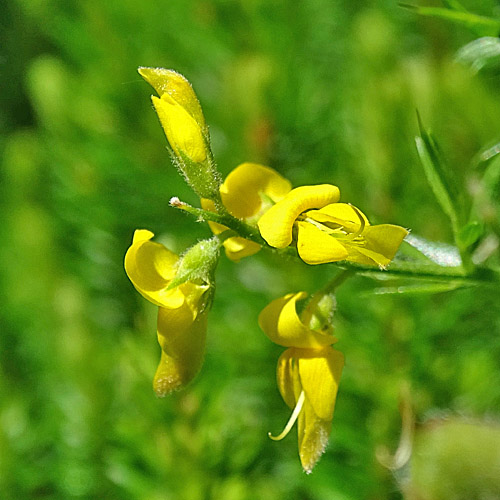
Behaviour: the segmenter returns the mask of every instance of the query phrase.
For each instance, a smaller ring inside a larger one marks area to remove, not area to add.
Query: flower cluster
[[[222,244],[228,258],[236,262],[258,252],[263,246],[273,250],[291,247],[305,263],[313,265],[343,261],[386,269],[408,232],[403,227],[388,224],[372,225],[358,208],[340,201],[340,189],[332,184],[311,185],[292,188],[291,182],[270,167],[252,163],[243,163],[233,170],[223,182],[216,169],[211,150],[208,129],[197,97],[188,81],[176,72],[159,68],[140,68],[139,72],[158,93],[152,100],[168,141],[173,162],[201,200],[201,209],[192,207],[175,198],[170,201],[172,205],[185,210],[208,223],[215,237],[197,243],[179,257],[160,244],[152,241],[153,232],[137,229],[125,258],[125,269],[135,288],[148,300],[159,307],[157,332],[161,350],[161,359],[153,383],[157,396],[164,396],[190,382],[199,371],[204,353],[208,313],[214,294],[214,275]],[[329,438],[340,377],[344,364],[343,354],[332,347],[336,340],[333,334],[332,318],[335,302],[331,285],[307,298],[307,293],[288,294],[271,302],[259,315],[259,325],[270,340],[287,348],[278,360],[277,379],[279,390],[286,404],[294,411],[282,434],[271,439],[283,439],[297,420],[300,461],[305,471],[310,473],[324,450]]]
[[[277,369],[278,388],[285,402],[294,411],[282,434],[271,439],[279,440],[287,435],[294,423],[298,419],[298,442],[300,459],[305,472],[310,473],[326,447],[331,428],[339,381],[344,364],[343,354],[330,346],[336,342],[331,323],[331,318],[335,304],[334,297],[328,294],[318,293],[309,302],[299,315],[297,311],[297,302],[305,300],[307,295],[304,291],[273,300],[259,315],[259,326],[273,342],[289,348],[279,357]]]

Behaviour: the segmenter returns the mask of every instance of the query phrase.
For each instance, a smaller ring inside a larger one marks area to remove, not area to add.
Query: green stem
[[[332,263],[345,270],[345,274],[341,273],[335,277],[330,286],[337,286],[351,275],[356,274],[388,278],[408,278],[450,282],[461,282],[465,284],[475,285],[482,284],[498,285],[500,277],[492,271],[481,269],[469,272],[462,267],[434,268],[430,270],[428,265],[419,267],[416,263],[412,263],[412,269],[398,268],[396,261],[386,269],[363,265],[344,261]],[[260,235],[256,227],[232,216],[224,209],[217,213],[194,207],[174,197],[170,201],[171,206],[185,211],[200,220],[214,222],[227,227],[230,231],[226,231],[219,236],[224,240],[230,237],[238,236],[254,242],[269,250],[297,259],[299,258],[295,249],[291,247],[280,249],[271,248]]]
[[[324,295],[334,293],[337,288],[347,280],[347,279],[356,274],[356,272],[352,269],[344,269],[335,275],[331,281],[327,283],[324,287],[317,292],[316,293]]]
[[[471,273],[466,273],[462,267],[439,268],[439,270],[431,270],[423,267],[419,269],[416,266],[411,269],[398,269],[397,264],[384,270],[343,261],[338,263],[339,267],[350,270],[359,275],[372,276],[378,276],[386,278],[406,278],[448,282],[460,282],[471,285],[490,285],[499,286],[499,277],[495,272],[485,269],[479,269]]]

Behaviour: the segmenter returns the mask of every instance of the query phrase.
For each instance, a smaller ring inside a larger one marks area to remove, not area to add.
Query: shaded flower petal
[[[274,342],[285,347],[318,348],[334,343],[336,338],[327,331],[313,330],[302,322],[297,313],[296,307],[297,301],[302,300],[307,296],[307,292],[300,292],[295,294],[289,294],[285,296],[274,300],[263,309],[259,316],[259,325],[266,335]]]
[[[365,215],[358,209],[349,204],[343,203],[332,203],[318,210],[312,210],[307,212],[306,215],[319,222],[335,224],[341,226],[351,233],[354,233],[360,230],[361,226],[360,217],[363,219],[365,227],[369,225],[369,222]]]
[[[293,371],[294,357],[294,348],[289,348],[282,353],[278,360],[276,376],[278,388],[283,399],[288,406],[293,409],[297,403],[300,392],[300,386],[295,387],[296,383],[294,381]],[[296,382],[298,382],[298,376],[296,377]]]
[[[281,200],[291,189],[291,183],[277,172],[273,169],[259,164],[251,163],[243,163],[230,172],[220,189],[221,197],[224,205],[234,217],[247,219],[259,214],[263,203],[261,193],[263,193],[274,202]]]
[[[303,222],[297,222],[298,231],[297,250],[302,260],[308,264],[313,265],[344,260],[348,257],[348,252],[344,245],[336,239],[325,232],[319,229],[311,223]]]
[[[222,244],[225,248],[226,256],[230,259],[235,262],[239,262],[242,258],[253,255],[260,251],[261,247],[259,244],[241,237],[233,237],[228,239]]]
[[[332,185],[324,184],[323,185],[305,186],[296,188],[289,192],[284,198],[269,209],[259,220],[258,224],[262,237],[267,241],[270,246],[277,248],[283,248],[289,245],[292,240],[292,227],[296,219],[303,211],[313,208],[320,208],[328,204],[338,201],[340,194],[338,187]]]
[[[207,323],[207,311],[199,312],[191,307],[186,303],[178,309],[170,309],[160,308],[158,315],[158,340],[162,349],[161,359],[153,381],[153,387],[158,397],[163,397],[183,387],[193,380],[201,368],[205,350]]]

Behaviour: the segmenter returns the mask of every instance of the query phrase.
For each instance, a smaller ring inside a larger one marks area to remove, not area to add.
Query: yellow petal
[[[188,80],[180,74],[172,70],[161,68],[140,67],[137,72],[155,89],[160,97],[166,94],[171,97],[191,115],[201,128],[205,128],[205,122],[201,107],[194,91]]]
[[[349,204],[343,203],[332,203],[318,210],[312,210],[307,212],[307,216],[319,222],[335,224],[341,226],[348,232],[353,233],[357,232],[361,226],[360,217],[362,218],[365,226],[369,226],[369,222],[365,215],[358,209]]]
[[[289,294],[281,298],[276,299],[266,306],[261,312],[259,316],[259,325],[264,332],[273,342],[286,347],[292,347],[309,348],[314,349],[329,345],[335,342],[335,338],[331,335],[322,331],[313,330],[308,327],[302,322],[297,313],[296,306],[297,301],[304,299],[307,295],[304,291],[294,294]]]
[[[364,241],[360,243],[345,241],[343,242],[349,253],[349,255],[346,260],[365,265],[377,265],[382,268],[389,265],[404,238],[408,234],[407,230],[399,226],[383,224],[368,227],[363,231],[362,236]]]
[[[403,240],[407,236],[408,231],[402,227],[396,225],[384,224],[367,227],[363,233],[363,235],[366,241],[366,248],[381,254],[390,261],[393,259],[397,251]]]
[[[167,94],[164,94],[161,99],[152,95],[152,101],[157,113],[169,143],[174,151],[179,155],[183,153],[193,162],[200,163],[204,161],[207,155],[205,143],[201,131],[200,127],[192,116],[180,105]]]
[[[184,301],[184,295],[176,287],[172,290],[166,290],[170,281],[175,275],[178,256],[159,243],[152,242],[153,233],[146,230],[139,230],[135,232],[132,245],[128,250],[125,257],[125,269],[129,278],[137,290],[147,299],[158,306],[169,307],[180,307]]]
[[[162,349],[161,359],[153,381],[153,387],[158,397],[163,397],[191,382],[200,370],[203,361],[206,339],[206,327],[207,313],[205,312],[193,316],[193,311],[186,305],[176,310],[160,308],[158,316],[158,339]]]
[[[269,209],[259,220],[258,224],[262,237],[267,241],[270,246],[277,248],[283,248],[289,245],[292,240],[292,227],[297,217],[304,211],[313,208],[321,208],[327,204],[337,202],[339,198],[340,194],[339,190],[336,186],[325,184],[324,185],[304,186],[296,188],[291,191],[280,201]]]
[[[318,350],[302,349],[297,351],[297,356],[298,370],[302,387],[306,395],[306,399],[311,405],[315,413],[320,419],[327,420],[332,420],[338,388],[344,362],[343,354],[329,346]]]
[[[269,167],[253,163],[243,163],[234,169],[227,177],[220,189],[221,197],[224,205],[232,215],[238,218],[249,218],[258,214],[261,210],[262,200],[260,193],[264,193],[268,197],[275,202],[281,200],[291,189],[291,183],[277,172]]]
[[[331,262],[335,262],[347,259],[348,252],[342,243],[322,230],[307,222],[297,222],[298,232],[297,248],[299,255],[304,262],[313,265]]]

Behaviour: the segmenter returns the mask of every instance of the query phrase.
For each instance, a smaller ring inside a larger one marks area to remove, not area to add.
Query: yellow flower
[[[234,169],[228,176],[220,188],[221,199],[230,214],[251,224],[256,223],[263,213],[275,203],[281,200],[291,189],[290,182],[273,169],[262,165],[251,163],[243,163]],[[224,243],[226,254],[231,260],[238,261],[242,258],[257,253],[260,249],[260,245],[240,237],[233,237],[227,239]],[[220,234],[228,228],[218,223],[208,222],[214,234]],[[202,199],[202,207],[207,210],[214,211],[214,204],[210,200]]]
[[[344,355],[330,346],[336,341],[331,324],[331,316],[335,305],[333,297],[327,294],[315,294],[299,316],[297,312],[297,302],[304,299],[307,295],[304,291],[273,300],[259,315],[259,325],[268,337],[277,344],[289,347],[278,360],[277,379],[279,390],[286,404],[293,409],[292,415],[283,432],[276,437],[270,435],[271,439],[279,440],[284,438],[298,419],[298,438],[299,454],[303,468],[307,473],[311,472],[326,447],[330,433],[339,381],[344,363]]]
[[[193,162],[202,163],[207,157],[207,145],[206,136],[208,135],[201,107],[190,83],[181,75],[174,71],[161,68],[151,68],[141,67],[138,71],[144,79],[154,87],[160,97],[152,96],[152,101],[170,145],[178,157],[184,155]]]
[[[388,266],[408,231],[400,226],[385,224],[371,226],[365,215],[350,204],[338,203],[339,191],[337,187],[329,185],[299,187],[290,191],[286,197],[268,210],[260,219],[258,225],[262,236],[272,247],[283,248],[290,244],[295,234],[298,253],[304,262],[311,264],[319,264],[344,260],[369,265]]]
[[[277,437],[270,436],[276,440],[282,439],[287,435],[294,423],[298,419],[298,442],[299,454],[303,469],[309,474],[324,451],[326,447],[330,433],[339,382],[344,364],[343,354],[329,346],[318,349],[289,348],[278,359],[277,376],[278,388],[286,404],[293,409],[292,415],[283,432]]]
[[[153,383],[156,394],[162,397],[184,386],[192,380],[198,372],[202,363],[206,337],[206,313],[204,293],[209,289],[208,285],[188,281],[169,290],[169,284],[176,274],[179,257],[162,245],[151,241],[153,233],[146,230],[137,230],[134,234],[133,241],[125,256],[125,270],[134,287],[148,300],[159,307],[157,336],[162,350],[161,359]]]

